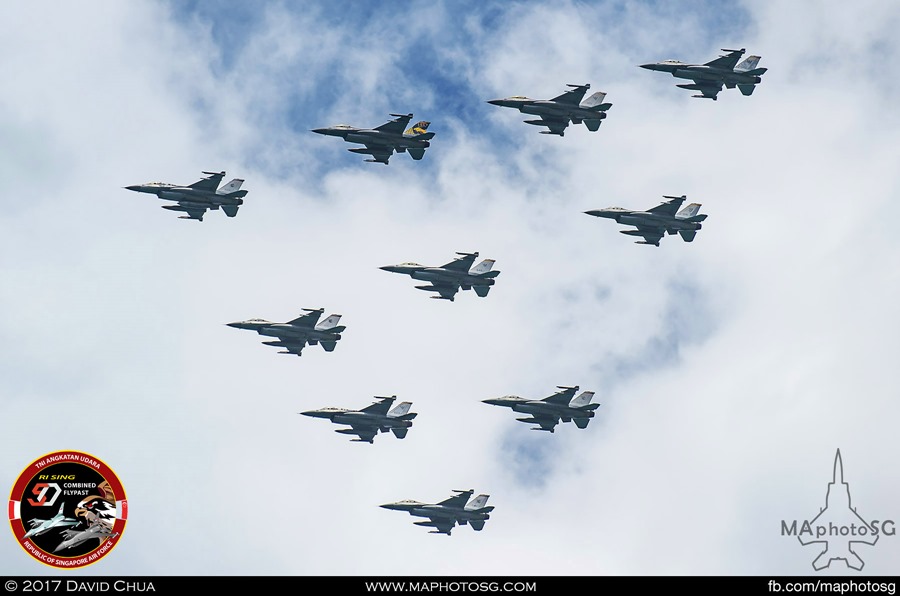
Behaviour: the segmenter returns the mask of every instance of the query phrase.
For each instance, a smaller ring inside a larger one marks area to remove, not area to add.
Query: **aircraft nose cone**
[[[138,185],[130,185],[132,186],[127,186],[123,188],[134,191],[138,191],[140,188],[140,186]]]
[[[227,323],[226,325],[233,328],[240,328],[241,326],[239,322],[233,322],[231,323]]]
[[[594,216],[600,216],[601,212],[600,210],[590,210],[583,213]]]
[[[494,105],[498,105],[498,106],[502,105],[503,101],[502,99],[495,99],[493,100],[488,100],[487,103]]]
[[[642,68],[650,70],[655,70],[656,64],[654,63],[651,63],[647,64],[639,65],[640,68]]]
[[[328,134],[329,129],[327,128],[318,128],[316,129],[311,129],[311,133],[312,132],[325,135]]]

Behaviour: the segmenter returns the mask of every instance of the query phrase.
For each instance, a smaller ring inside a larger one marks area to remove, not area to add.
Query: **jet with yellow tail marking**
[[[329,136],[338,136],[351,143],[362,144],[366,147],[348,149],[349,152],[371,155],[366,161],[387,164],[394,152],[402,153],[406,152],[415,160],[421,160],[435,133],[426,131],[431,122],[420,121],[407,129],[414,114],[391,114],[393,119],[375,128],[367,129],[344,124],[323,128],[311,129],[316,133]]]

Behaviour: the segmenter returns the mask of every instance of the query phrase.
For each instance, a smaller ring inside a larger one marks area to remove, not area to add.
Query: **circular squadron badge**
[[[127,517],[127,501],[122,484],[110,468],[94,456],[77,451],[60,451],[45,455],[30,464],[19,476],[12,490],[9,502],[8,513],[13,534],[28,554],[43,563],[56,568],[79,568],[95,563],[111,551],[122,535]]]

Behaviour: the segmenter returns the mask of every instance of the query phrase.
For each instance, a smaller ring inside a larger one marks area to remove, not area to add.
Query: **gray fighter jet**
[[[95,524],[83,530],[71,529],[62,531],[63,541],[52,551],[56,553],[69,548],[73,548],[89,540],[96,539],[102,542],[108,538],[117,536],[119,532],[113,532],[103,524]]]
[[[547,431],[553,433],[556,425],[561,421],[566,422],[573,421],[578,428],[586,428],[600,404],[591,402],[595,392],[586,391],[574,398],[575,393],[579,390],[578,386],[570,387],[558,386],[559,391],[544,399],[534,400],[511,395],[493,399],[482,400],[486,404],[508,407],[515,412],[529,415],[529,417],[515,419],[521,422],[538,425],[530,430]]]
[[[31,527],[25,534],[23,538],[27,538],[40,535],[54,529],[70,527],[79,523],[78,519],[69,518],[64,515],[64,510],[65,504],[62,503],[57,514],[49,519],[33,519],[28,521]]]
[[[367,154],[373,157],[365,161],[387,164],[394,151],[400,153],[407,152],[415,160],[421,160],[435,133],[426,131],[431,122],[421,121],[407,129],[413,114],[391,114],[394,119],[373,129],[365,129],[343,124],[324,128],[312,129],[312,132],[325,135],[342,137],[346,142],[364,144],[366,148],[352,148],[347,150],[359,154]]]
[[[483,529],[485,523],[494,507],[485,505],[490,495],[482,494],[469,501],[474,491],[470,489],[465,491],[453,490],[457,494],[445,500],[435,504],[427,504],[412,500],[407,500],[381,505],[380,507],[393,510],[406,511],[413,516],[429,518],[429,521],[413,522],[416,525],[436,528],[429,533],[437,533],[449,535],[456,524],[463,525],[469,524],[474,530],[479,531]]]
[[[524,121],[529,124],[549,127],[546,131],[539,131],[543,134],[553,134],[562,136],[569,123],[576,124],[583,123],[591,131],[597,131],[603,119],[607,117],[606,112],[613,104],[603,102],[607,93],[596,92],[582,103],[582,99],[589,88],[591,84],[579,85],[569,84],[570,90],[549,100],[536,100],[521,96],[514,96],[503,99],[488,100],[489,104],[518,109],[522,113],[539,116],[539,119]]]
[[[333,407],[329,407],[300,413],[306,416],[329,419],[332,423],[350,425],[350,429],[335,429],[337,433],[357,435],[352,441],[356,441],[373,443],[376,435],[379,431],[383,433],[390,431],[399,439],[403,439],[412,425],[412,421],[418,414],[409,412],[412,402],[403,402],[391,409],[391,407],[397,396],[381,397],[376,396],[377,402],[360,410],[352,410]]]
[[[453,301],[456,293],[461,289],[468,290],[473,289],[478,296],[486,297],[500,271],[492,270],[495,260],[487,258],[473,268],[474,260],[479,256],[479,252],[469,253],[457,252],[458,257],[450,262],[438,267],[430,267],[410,262],[380,267],[381,270],[409,275],[412,279],[429,282],[430,285],[414,286],[418,289],[439,294],[430,298],[449,300]]]
[[[638,229],[632,230],[620,230],[622,234],[644,237],[635,243],[659,246],[659,242],[666,232],[671,235],[680,234],[685,242],[692,242],[697,231],[701,229],[701,222],[707,218],[707,214],[698,214],[701,204],[693,202],[679,212],[678,209],[686,199],[686,196],[677,197],[671,196],[663,196],[669,200],[646,211],[635,211],[616,207],[587,211],[585,213],[593,216],[613,219],[621,224],[632,225]]]
[[[732,90],[736,85],[743,95],[748,96],[752,94],[756,85],[761,82],[761,75],[766,72],[767,68],[757,68],[761,56],[750,56],[738,65],[738,61],[747,50],[743,49],[737,50],[722,49],[726,54],[704,64],[688,64],[675,60],[667,60],[657,63],[640,65],[641,68],[657,71],[668,72],[677,78],[693,80],[693,83],[675,85],[678,87],[701,92],[691,97],[717,99],[717,94],[725,87]]]
[[[129,190],[157,195],[159,199],[177,201],[178,205],[162,205],[162,208],[187,213],[180,219],[191,219],[202,221],[207,210],[217,210],[221,207],[228,217],[235,217],[248,191],[240,189],[244,179],[235,179],[220,188],[217,188],[225,175],[225,171],[216,173],[212,172],[202,172],[208,176],[187,186],[183,186],[167,183],[157,182],[124,187]]]
[[[275,341],[264,341],[263,344],[284,348],[280,353],[301,356],[302,349],[308,344],[312,345],[321,344],[324,350],[330,352],[335,349],[337,341],[341,339],[340,333],[345,330],[345,326],[337,325],[342,315],[333,313],[320,323],[316,324],[325,309],[305,309],[306,313],[295,319],[284,323],[275,323],[261,319],[253,319],[238,322],[228,323],[230,327],[257,331],[260,335],[279,338]]]

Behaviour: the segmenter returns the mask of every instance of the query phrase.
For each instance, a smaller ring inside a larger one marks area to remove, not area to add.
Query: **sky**
[[[819,573],[811,565],[820,548],[781,534],[781,520],[812,519],[824,504],[838,448],[854,505],[865,519],[900,519],[899,270],[900,116],[897,111],[900,5],[876,0],[774,2],[175,2],[4,3],[0,71],[7,84],[0,98],[0,358],[2,438],[0,484],[11,488],[25,466],[46,453],[68,449],[94,454],[115,470],[128,496],[129,519],[118,546],[94,566],[56,571],[32,559],[9,534],[0,543],[0,573],[63,575],[888,575],[900,573],[900,537],[883,535],[875,545],[855,547],[866,567],[854,572],[838,561]],[[725,89],[716,102],[691,97],[672,76],[636,66],[670,58],[702,64],[723,48],[746,48],[768,71],[752,96]],[[387,166],[366,162],[339,139],[311,134],[310,129],[341,123],[377,127],[393,113],[411,113],[436,134],[422,161],[396,154]],[[180,220],[154,197],[122,189],[155,180],[189,185],[206,169],[245,179],[248,196],[235,219],[210,211],[202,222]],[[597,133],[573,124],[563,137],[539,134],[522,113],[485,103],[511,94],[546,99],[584,82],[613,104]],[[693,243],[668,235],[658,247],[637,245],[614,223],[582,212],[612,206],[646,210],[665,195],[685,195],[709,216]],[[438,266],[461,250],[494,259],[501,273],[487,298],[461,291],[454,302],[431,300],[410,279],[378,268],[408,260]],[[602,405],[586,430],[561,423],[553,434],[532,432],[510,412],[480,401],[508,394],[543,399],[559,385],[578,385]],[[252,318],[286,321],[319,306],[348,326],[334,353],[307,346],[301,358],[280,355],[257,335],[224,324]],[[364,408],[377,395],[396,395],[419,413],[406,439],[380,434],[373,444],[351,442],[328,422],[296,415],[320,407]],[[430,534],[408,515],[377,506],[406,498],[433,503],[470,487],[496,507],[482,532],[458,526],[450,537]]]

